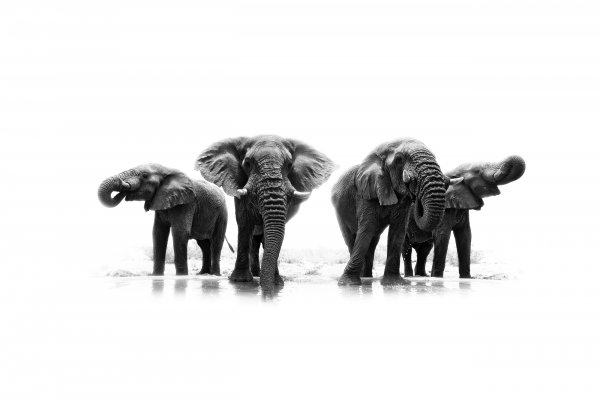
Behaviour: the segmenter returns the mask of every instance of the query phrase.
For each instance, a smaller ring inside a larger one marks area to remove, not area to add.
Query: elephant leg
[[[432,270],[432,277],[443,277],[445,267],[445,263],[447,252],[449,242],[451,233],[449,230],[439,230],[434,236],[434,256]]]
[[[283,279],[280,274],[279,269],[279,262],[277,262],[277,267],[275,271],[275,286],[284,286],[284,282]]]
[[[465,218],[458,224],[454,227],[453,232],[457,249],[457,252],[459,264],[459,274],[460,278],[471,278],[470,269],[471,236],[471,231],[468,211]]]
[[[361,220],[359,220],[359,229],[356,235],[355,243],[353,245],[350,258],[341,277],[339,278],[338,283],[340,285],[360,285],[361,281],[360,277],[364,263],[365,257],[368,251],[375,233],[376,220],[373,212],[366,215],[366,213],[361,216]]]
[[[388,236],[388,245],[386,262],[383,277],[381,283],[384,285],[408,284],[410,282],[401,277],[399,269],[400,267],[400,257],[402,248],[406,235],[407,216],[408,212],[404,212],[399,215],[397,220],[392,222],[389,227]]]
[[[373,277],[373,270],[374,254],[380,238],[380,235],[375,235],[371,241],[371,243],[366,254],[362,271],[362,277]]]
[[[261,243],[263,242],[263,235],[252,235],[251,239],[249,259],[250,269],[253,276],[258,277],[260,276],[260,264],[259,255]]]
[[[210,274],[217,276],[221,276],[220,267],[220,262],[223,243],[221,240],[221,244],[214,240],[210,240],[211,246],[210,245],[211,256],[211,267]]]
[[[152,275],[159,276],[164,275],[166,251],[170,228],[169,224],[164,222],[155,211],[155,218],[153,228],[153,271]]]
[[[189,238],[188,233],[180,229],[173,229],[173,227],[171,231],[173,238],[173,243],[175,263],[176,275],[188,275],[187,252],[187,246]]]
[[[201,274],[208,274],[210,273],[211,265],[211,259],[210,248],[211,250],[210,241],[206,239],[204,240],[197,240],[197,242],[202,251],[203,255],[203,259],[202,266],[200,273]]]
[[[420,243],[416,246],[417,258],[415,269],[415,276],[420,276],[427,277],[426,270],[426,261],[428,256],[430,252],[433,247],[433,241],[425,241],[427,242]]]
[[[412,247],[407,237],[406,237],[402,247],[402,254],[404,262],[404,273],[405,277],[412,277],[413,275],[412,262]]]
[[[254,225],[245,219],[240,218],[238,221],[238,249],[236,261],[234,268],[229,278],[230,281],[235,282],[252,282],[253,278],[249,268],[249,254],[251,238]]]

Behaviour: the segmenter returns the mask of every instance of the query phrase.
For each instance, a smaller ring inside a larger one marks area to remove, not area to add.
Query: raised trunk
[[[129,189],[123,180],[137,174],[137,171],[133,170],[128,170],[108,178],[101,183],[98,190],[98,198],[103,205],[111,208],[117,206],[123,199],[126,195],[125,191]],[[111,193],[115,191],[121,192],[116,195],[113,198]]]
[[[417,197],[414,209],[415,222],[420,229],[426,231],[432,231],[437,227],[444,215],[445,201],[444,176],[433,155],[426,151],[421,151],[412,154],[412,158],[415,165],[417,176]]]
[[[524,174],[526,166],[524,159],[519,156],[514,155],[508,157],[500,163],[490,164],[485,170],[483,174],[484,179],[499,185],[507,184],[520,178]]]

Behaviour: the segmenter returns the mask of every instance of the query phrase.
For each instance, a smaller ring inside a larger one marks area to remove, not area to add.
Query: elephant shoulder
[[[337,205],[344,201],[355,199],[356,195],[355,177],[359,167],[358,165],[352,167],[343,173],[338,179],[332,188],[332,194],[331,199],[334,205]]]

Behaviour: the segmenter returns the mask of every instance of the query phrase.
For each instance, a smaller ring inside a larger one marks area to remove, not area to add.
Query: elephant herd
[[[212,144],[197,157],[195,167],[206,180],[193,180],[180,171],[157,164],[141,165],[108,178],[99,185],[98,196],[103,206],[114,207],[122,201],[144,201],[144,209],[156,211],[153,229],[153,275],[163,275],[169,231],[172,236],[177,275],[187,275],[187,244],[190,239],[196,240],[204,255],[200,274],[220,275],[220,256],[225,237],[228,216],[225,197],[219,187],[227,194],[235,197],[235,215],[238,228],[238,247],[235,265],[229,279],[235,282],[249,282],[259,275],[261,288],[267,293],[284,284],[278,269],[278,260],[285,233],[286,222],[298,212],[300,204],[309,197],[312,191],[327,181],[335,168],[334,162],[324,154],[300,141],[273,136],[257,136],[226,139]],[[470,278],[470,253],[471,233],[469,221],[469,209],[479,210],[483,205],[482,198],[500,194],[498,186],[520,179],[526,169],[522,157],[512,156],[498,163],[476,163],[464,164],[445,174],[441,170],[432,152],[418,140],[406,138],[382,144],[374,149],[362,162],[343,173],[332,189],[332,202],[350,258],[338,283],[342,285],[359,285],[362,277],[371,277],[375,250],[382,232],[388,227],[387,257],[381,283],[387,285],[407,283],[400,273],[400,255],[403,255],[405,276],[426,276],[425,260],[433,247],[434,253],[432,276],[442,277],[451,231],[455,237],[461,278]],[[414,272],[411,261],[412,247],[416,250],[417,260]],[[261,263],[258,254],[262,244],[264,252]]]

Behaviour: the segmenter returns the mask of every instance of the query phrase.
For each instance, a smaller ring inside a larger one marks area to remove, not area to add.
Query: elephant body
[[[285,233],[285,223],[298,211],[300,203],[308,198],[311,191],[327,181],[335,165],[328,157],[307,145],[301,142],[276,136],[258,136],[226,139],[215,143],[201,153],[196,162],[196,167],[207,180],[223,188],[227,194],[234,196],[236,219],[238,226],[238,252],[236,262],[230,280],[236,282],[248,282],[253,280],[253,275],[260,275],[260,284],[265,293],[271,292],[275,286],[284,285],[278,270],[278,259]],[[264,250],[262,262],[259,268],[258,252],[262,242]]]
[[[224,194],[219,188],[209,182],[191,179],[178,170],[167,168],[157,164],[147,164],[132,169],[109,178],[100,185],[99,196],[102,203],[113,208],[124,198],[129,201],[144,200],[146,211],[155,210],[153,230],[153,275],[164,275],[166,249],[170,231],[173,241],[176,275],[188,275],[187,254],[187,245],[189,240],[196,240],[203,253],[203,261],[200,274],[220,275],[220,258],[226,232],[228,216]],[[114,198],[110,198],[112,190],[120,192]]]
[[[360,276],[372,276],[372,269],[374,253],[381,234],[389,226],[387,255],[382,284],[390,284],[405,283],[399,272],[400,255],[412,202],[416,202],[417,208],[413,211],[415,219],[423,229],[431,229],[437,225],[443,216],[444,207],[444,178],[432,153],[420,142],[413,139],[402,139],[383,144],[377,148],[359,165],[353,167],[342,175],[332,190],[332,201],[341,231],[350,254],[350,259],[338,283],[342,285],[361,284]]]
[[[498,163],[474,163],[464,164],[447,173],[446,178],[447,182],[453,181],[447,186],[444,217],[438,226],[431,231],[425,231],[419,228],[414,219],[409,221],[408,230],[402,252],[404,260],[405,276],[413,276],[411,259],[413,247],[417,253],[417,259],[414,274],[418,276],[426,276],[425,266],[427,257],[433,247],[434,251],[432,277],[443,277],[447,252],[451,234],[454,234],[459,265],[459,277],[464,278],[470,278],[471,228],[469,210],[479,210],[484,206],[483,198],[498,195],[500,191],[497,186],[512,182],[520,178],[525,172],[525,162],[520,156],[511,156]]]

